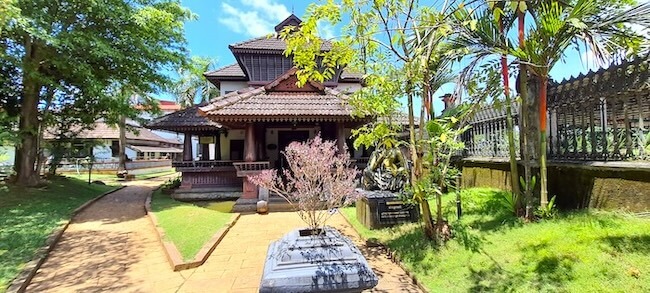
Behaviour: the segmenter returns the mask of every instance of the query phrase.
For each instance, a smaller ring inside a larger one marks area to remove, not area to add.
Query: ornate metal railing
[[[250,175],[256,174],[264,170],[270,169],[270,163],[267,161],[259,161],[255,162],[238,162],[232,163],[237,172],[237,177],[244,177]]]
[[[548,118],[548,144],[547,151],[549,159],[568,161],[599,161],[650,160],[650,70],[647,56],[630,61],[625,61],[616,65],[570,79],[549,87],[547,112]],[[508,157],[508,149],[504,110],[493,106],[487,106],[478,111],[470,123],[471,129],[462,136],[466,149],[463,155],[475,157]],[[518,116],[515,112],[515,139],[518,140]],[[515,141],[518,155],[519,142]],[[515,105],[512,110],[518,110],[519,106]]]
[[[177,171],[185,172],[189,172],[193,171],[197,172],[204,171],[212,171],[229,170],[233,170],[233,161],[176,161],[172,163],[172,167],[176,167]]]
[[[470,122],[471,128],[462,135],[461,139],[465,144],[465,150],[462,156],[481,157],[505,157],[509,156],[508,150],[508,146],[506,122],[506,115],[505,108],[492,105],[481,109],[475,114],[474,119]],[[519,153],[519,138],[518,127],[516,127],[514,132],[516,152]],[[516,105],[513,109],[513,120],[514,125],[518,125],[518,113]]]

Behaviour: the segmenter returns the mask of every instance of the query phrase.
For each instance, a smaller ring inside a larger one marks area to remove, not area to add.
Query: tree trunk
[[[520,150],[524,167],[524,179],[526,186],[523,186],[524,190],[524,201],[526,206],[525,211],[525,217],[530,220],[533,216],[533,211],[532,206],[533,197],[532,188],[529,187],[532,177],[531,162],[529,146],[530,144],[528,135],[530,126],[528,122],[528,109],[527,105],[528,99],[528,76],[526,65],[520,62],[519,67],[519,93],[521,97],[520,126],[520,137],[521,143]],[[518,11],[518,31],[519,47],[524,50],[525,46],[525,40],[524,35],[525,25],[524,20],[525,16],[522,11]]]
[[[125,172],[126,170],[126,155],[125,151],[126,147],[126,116],[122,116],[120,117],[119,126],[119,154],[118,169],[118,173]]]
[[[50,108],[54,97],[54,89],[50,87],[47,87],[46,102],[43,112],[41,122],[38,128],[39,129],[38,134],[38,142],[37,140],[38,145],[37,150],[38,148],[38,154],[36,166],[36,172],[37,176],[40,176],[42,169],[47,157],[45,155],[45,150],[43,146],[43,136],[45,129],[47,120],[50,113]]]
[[[518,216],[523,207],[522,203],[521,188],[520,190],[517,156],[515,147],[514,134],[514,125],[512,111],[512,101],[508,96],[506,99],[506,129],[508,141],[509,154],[511,191],[516,200],[515,205],[515,212]]]
[[[420,203],[422,211],[422,219],[424,222],[424,230],[425,234],[428,239],[435,239],[436,237],[435,231],[435,227],[433,226],[432,217],[430,209],[429,202],[425,200],[424,200],[420,202]]]
[[[521,198],[521,194],[519,186],[519,179],[517,157],[515,149],[513,120],[512,113],[512,103],[510,95],[508,67],[506,55],[502,55],[501,60],[503,82],[506,107],[506,130],[508,142],[510,169],[510,181],[512,194],[516,201],[514,213],[518,214],[522,207]],[[504,34],[503,24],[503,20],[501,19],[499,23],[500,34]]]
[[[546,129],[547,124],[546,120],[547,116],[547,89],[548,79],[545,75],[540,77],[539,92],[539,119],[540,123],[539,127],[540,131],[540,154],[539,158],[540,166],[540,198],[542,207],[548,205],[547,179],[546,158]]]
[[[17,175],[16,180],[16,184],[20,186],[34,186],[38,184],[38,177],[35,170],[35,166],[38,147],[37,142],[38,124],[38,109],[39,93],[40,87],[32,80],[25,78],[24,81],[23,100],[21,104],[21,112],[19,128],[20,128],[20,143],[18,147],[20,155],[17,159],[17,166],[15,166]]]
[[[38,177],[35,171],[35,165],[38,148],[37,142],[38,128],[38,104],[40,97],[40,92],[41,86],[36,78],[39,68],[39,64],[37,48],[30,36],[25,35],[25,53],[22,66],[23,74],[22,82],[23,86],[19,125],[20,133],[20,143],[16,149],[16,158],[14,168],[16,172],[16,185],[23,186],[34,186],[38,184]]]
[[[412,88],[409,83],[407,86],[407,95],[409,123],[409,135],[410,141],[409,145],[412,163],[411,170],[411,184],[415,199],[419,202],[422,208],[422,219],[424,222],[424,231],[426,236],[430,239],[436,239],[436,233],[432,221],[431,213],[428,202],[422,191],[418,186],[418,184],[421,172],[421,164],[416,144],[416,135],[413,104],[413,96],[410,92]]]

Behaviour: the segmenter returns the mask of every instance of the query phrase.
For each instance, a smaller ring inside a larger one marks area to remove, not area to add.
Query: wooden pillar
[[[343,122],[337,122],[336,125],[336,136],[339,153],[343,153],[345,150],[346,143],[346,139],[345,130]]]
[[[245,131],[244,146],[244,161],[249,162],[253,162],[257,160],[256,148],[255,125],[254,123],[247,123]],[[242,199],[248,199],[253,200],[257,199],[258,195],[258,188],[256,185],[249,181],[248,177],[243,177],[243,188]]]
[[[202,144],[202,155],[201,160],[205,161],[209,160],[210,146],[210,144]]]
[[[247,123],[245,131],[244,152],[244,161],[249,162],[253,162],[257,160],[256,151],[256,147],[255,130],[254,123]]]
[[[266,149],[266,129],[265,125],[261,124],[256,124],[254,128],[255,129],[256,145],[256,152],[257,160],[258,160],[262,161],[267,160]]]
[[[183,158],[183,161],[191,161],[193,160],[192,147],[192,137],[191,133],[185,133],[184,136]]]
[[[220,141],[221,135],[221,131],[218,131],[215,140],[215,160],[220,161],[218,160],[222,160],[221,153],[221,145]]]

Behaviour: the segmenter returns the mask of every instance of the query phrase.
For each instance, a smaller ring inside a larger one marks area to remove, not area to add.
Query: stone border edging
[[[8,293],[23,293],[37,272],[48,257],[50,253],[55,247],[61,239],[63,234],[74,218],[78,214],[100,199],[107,195],[118,191],[126,187],[122,185],[104,193],[94,198],[89,200],[74,210],[72,212],[70,217],[67,222],[54,230],[48,237],[45,242],[45,245],[38,249],[35,253],[36,257],[26,264],[16,278],[15,277],[6,289]]]
[[[432,292],[422,284],[417,278],[414,273],[411,272],[403,263],[396,252],[395,252],[387,246],[380,242],[376,243],[387,251],[386,255],[391,261],[399,266],[411,279],[416,286],[421,290],[426,293]],[[339,211],[339,215],[343,217],[348,225],[350,225],[354,231],[358,234],[361,239],[366,241],[368,240],[363,238],[359,232],[355,227],[345,215]]]
[[[151,209],[151,202],[153,193],[159,189],[157,187],[148,195],[145,201],[145,212],[156,231],[159,242],[163,248],[171,267],[173,271],[180,271],[198,267],[204,264],[207,259],[225,236],[226,234],[239,218],[241,214],[237,213],[233,214],[230,221],[225,226],[218,230],[208,242],[203,245],[192,261],[186,262],[183,259],[179,251],[173,242],[164,240],[165,232],[160,226],[156,216]]]

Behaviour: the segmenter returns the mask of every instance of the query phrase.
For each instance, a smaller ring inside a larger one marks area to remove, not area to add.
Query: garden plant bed
[[[420,224],[406,224],[396,227],[369,231],[356,220],[355,208],[343,208],[342,213],[365,240],[374,238],[391,250],[428,290],[434,292],[444,288],[446,292],[493,291],[537,292],[543,291],[592,292],[650,292],[650,260],[647,256],[650,251],[650,220],[621,213],[579,211],[560,214],[557,218],[535,223],[524,223],[508,214],[501,206],[500,200],[502,192],[490,189],[473,188],[462,192],[463,216],[460,222],[456,222],[454,195],[446,195],[443,206],[455,232],[455,237],[440,248],[424,238]]]
[[[14,187],[8,187],[0,192],[0,208],[9,212],[0,214],[0,291],[21,292],[35,274],[39,267],[46,259],[48,254],[54,247],[74,216],[100,198],[122,188],[119,187],[93,184],[89,185],[85,182],[75,179],[55,176],[47,186],[42,188],[26,189]]]
[[[164,249],[171,267],[175,271],[185,270],[197,267],[203,264],[214,250],[226,234],[239,218],[240,214],[236,213],[230,213],[209,209],[188,203],[181,202],[171,199],[169,195],[164,193],[160,190],[156,190],[147,199],[145,205],[147,215],[156,229],[160,242]]]

